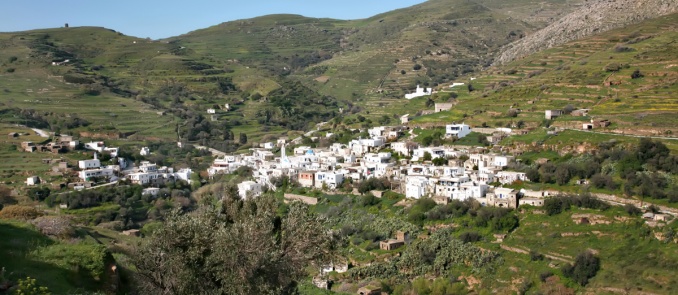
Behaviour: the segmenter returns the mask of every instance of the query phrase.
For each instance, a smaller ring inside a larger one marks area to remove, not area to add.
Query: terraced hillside
[[[229,22],[168,39],[186,47],[188,51],[200,53],[215,59],[222,59],[255,66],[278,74],[288,74],[325,94],[347,99],[382,96],[397,97],[417,84],[436,85],[453,79],[459,75],[479,69],[483,65],[489,64],[501,46],[518,39],[546,25],[548,21],[576,8],[579,1],[543,1],[517,0],[510,11],[502,1],[491,1],[432,0],[418,5],[385,13],[364,20],[346,21],[309,18],[293,15],[276,15]]]
[[[673,13],[678,11],[678,3],[670,0],[649,0],[645,1],[625,0],[616,0],[612,1],[590,1],[579,9],[569,14],[539,31],[523,39],[509,44],[497,58],[496,63],[506,63],[511,61],[545,49],[616,28],[638,23],[644,20]]]
[[[562,45],[502,66],[490,68],[472,82],[477,91],[470,93],[464,89],[457,100],[457,104],[452,111],[439,113],[418,118],[419,122],[465,121],[475,125],[488,124],[494,126],[518,126],[533,127],[549,125],[582,130],[584,124],[592,119],[609,119],[612,124],[597,131],[642,135],[670,136],[678,132],[676,116],[678,112],[677,87],[678,44],[674,41],[678,38],[678,14],[674,14]],[[545,109],[581,109],[590,109],[587,116],[562,115],[551,122],[544,122]],[[514,115],[508,111],[515,108]]]

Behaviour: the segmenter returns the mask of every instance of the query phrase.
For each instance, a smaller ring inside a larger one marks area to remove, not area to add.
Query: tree
[[[427,109],[429,107],[431,107],[435,105],[435,102],[429,97],[426,101],[425,106],[426,104]]]
[[[474,87],[470,82],[467,87],[467,88],[469,92],[473,92],[475,89]]]
[[[67,23],[65,23],[64,27],[67,28],[69,28],[69,24]]]
[[[641,210],[632,204],[626,204],[624,207],[625,211],[631,216],[637,216],[641,214],[642,212]]]
[[[636,79],[644,77],[644,75],[639,71],[641,70],[637,69],[632,73],[631,77],[632,79]]]
[[[422,145],[425,146],[430,146],[434,140],[432,136],[428,135],[423,138],[422,139]]]
[[[242,144],[246,144],[247,142],[247,135],[244,133],[240,133],[239,138],[239,143]]]
[[[133,255],[142,293],[151,294],[291,294],[296,288],[296,281],[304,277],[306,268],[312,264],[321,266],[328,261],[335,248],[335,238],[323,225],[323,221],[309,211],[306,206],[298,202],[289,204],[287,213],[279,213],[277,209],[282,205],[272,196],[266,195],[243,201],[231,196],[224,197],[221,207],[202,207],[194,213],[181,215],[175,212],[169,216],[164,226],[156,231],[140,245]]]
[[[435,166],[442,166],[446,164],[447,164],[448,160],[446,158],[442,157],[438,157],[432,160],[432,161]]]
[[[577,255],[574,265],[567,264],[563,266],[562,271],[564,276],[572,279],[576,282],[583,286],[584,286],[588,283],[589,279],[594,277],[600,268],[600,259],[594,255],[594,254],[587,250]]]
[[[426,161],[431,161],[432,159],[432,154],[431,156],[430,152],[426,151],[425,153],[424,151],[423,160]]]
[[[423,67],[419,64],[416,64],[413,66],[413,70],[419,70]]]
[[[571,177],[568,165],[562,164],[556,168],[555,174],[556,182],[559,185],[564,185],[568,183]]]

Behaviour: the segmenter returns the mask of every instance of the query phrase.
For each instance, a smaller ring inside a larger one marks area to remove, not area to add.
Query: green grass
[[[39,285],[48,287],[53,294],[66,294],[76,292],[101,290],[102,284],[101,278],[95,279],[92,274],[84,269],[77,270],[74,266],[86,261],[90,255],[98,255],[101,246],[84,242],[78,242],[74,244],[69,244],[53,240],[44,236],[38,232],[29,224],[16,221],[0,220],[0,250],[0,264],[7,270],[7,274],[12,281],[29,276],[36,279]]]
[[[522,216],[520,225],[503,243],[509,246],[536,251],[543,254],[559,255],[567,259],[574,257],[580,252],[589,249],[597,250],[602,263],[602,269],[586,288],[591,291],[606,287],[627,288],[642,290],[646,292],[673,293],[678,286],[669,279],[676,274],[675,266],[678,261],[678,246],[674,243],[663,243],[653,238],[643,236],[646,229],[639,217],[633,217],[628,221],[620,221],[615,218],[628,216],[620,207],[614,207],[603,212],[593,210],[575,209],[553,216],[548,216],[529,213]],[[576,213],[600,215],[612,224],[576,225],[571,216]],[[544,269],[546,262],[541,263],[529,263],[520,271],[533,276]],[[517,265],[530,256],[524,254],[504,256],[510,266]]]

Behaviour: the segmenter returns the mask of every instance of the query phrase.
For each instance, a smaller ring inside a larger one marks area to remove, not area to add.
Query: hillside
[[[582,130],[582,124],[594,119],[608,119],[613,124],[597,131],[639,135],[670,136],[678,132],[675,115],[678,111],[675,94],[677,90],[675,66],[678,62],[677,33],[678,14],[673,14],[561,45],[502,66],[490,68],[471,82],[478,91],[456,90],[459,95],[453,110],[420,117],[414,120],[420,123],[435,122],[464,121],[473,125],[510,126],[521,128],[533,128],[551,126]],[[590,109],[585,116],[562,116],[550,121],[544,121],[544,111],[551,109],[581,109]],[[541,136],[532,137],[526,141],[546,140],[548,136],[544,130]],[[549,141],[561,141],[566,139],[555,137]],[[514,113],[508,112],[513,107]]]
[[[491,62],[493,55],[502,46],[542,27],[551,19],[576,7],[577,1],[514,1],[512,10],[508,11],[502,1],[480,1],[432,0],[418,5],[381,14],[366,19],[350,21],[311,18],[295,15],[272,15],[245,20],[233,21],[168,39],[184,46],[189,50],[214,58],[251,65],[278,74],[288,74],[326,95],[336,96],[341,99],[353,99],[381,93],[391,97],[400,97],[402,92],[418,84],[437,85],[445,81],[453,80],[456,76],[473,71]],[[415,64],[419,64],[421,69],[413,70]]]
[[[651,18],[673,13],[678,11],[678,3],[670,0],[651,0],[647,1],[625,0],[616,0],[614,1],[595,1],[587,2],[584,6],[533,34],[508,45],[497,58],[495,63],[503,64],[542,50],[566,43],[566,42],[583,38],[613,29],[635,24]]]
[[[359,20],[316,19],[295,15],[273,15],[229,22],[159,41],[129,37],[109,29],[92,27],[50,29],[0,34],[0,102],[2,123],[27,124],[36,127],[105,139],[154,140],[198,142],[228,151],[243,149],[271,134],[295,136],[317,123],[331,119],[341,113],[354,121],[360,115],[389,124],[401,115],[426,109],[425,98],[402,103],[401,98],[418,84],[449,91],[446,86],[453,82],[469,82],[471,77],[478,76],[473,94],[456,89],[458,106],[451,112],[417,118],[418,122],[440,123],[463,120],[474,124],[509,125],[513,120],[501,115],[511,106],[518,86],[526,102],[536,100],[540,103],[521,108],[520,119],[532,127],[540,125],[539,113],[548,108],[566,106],[569,98],[583,100],[577,107],[599,106],[592,112],[606,111],[598,104],[614,102],[618,98],[595,100],[577,97],[576,88],[587,88],[585,96],[630,95],[629,102],[659,103],[671,93],[672,70],[651,67],[651,63],[671,64],[674,51],[653,48],[671,34],[630,45],[636,52],[616,52],[612,54],[625,68],[606,74],[598,70],[610,63],[602,61],[613,45],[591,39],[542,53],[503,66],[486,69],[507,44],[529,39],[554,29],[553,25],[573,23],[569,19],[598,7],[596,3],[583,5],[583,1],[481,0],[432,0],[421,4]],[[674,110],[669,102],[656,110],[652,107],[613,105],[627,122],[642,111],[669,113]],[[619,75],[630,75],[633,67],[654,72],[619,87],[601,88],[600,84]],[[620,3],[614,2],[608,10],[595,10],[597,17],[610,20]],[[642,85],[659,93],[631,94],[632,85]],[[627,19],[639,20],[646,17],[652,5],[633,7],[642,16]],[[632,62],[633,55],[643,52],[645,44],[652,53],[641,58],[645,63]],[[642,126],[667,124],[660,132],[670,131],[670,121],[660,119]],[[645,35],[671,33],[665,23]],[[594,22],[585,32],[607,30],[609,23],[597,28]],[[434,96],[435,101],[448,100],[451,93]],[[250,143],[241,143],[235,138],[246,133]],[[619,33],[630,37],[636,30],[631,27]],[[657,4],[661,11],[669,11],[674,5]],[[654,120],[655,116],[642,116],[645,121]],[[561,72],[567,66],[570,74],[563,76]],[[585,82],[579,78],[596,75]],[[645,85],[643,81],[653,81],[656,85]],[[563,77],[571,77],[564,87]],[[538,99],[550,95],[555,99]]]

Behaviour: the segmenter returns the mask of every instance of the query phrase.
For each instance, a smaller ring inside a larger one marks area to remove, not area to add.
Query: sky
[[[127,35],[145,38],[159,39],[175,36],[228,21],[278,13],[298,14],[310,17],[322,18],[326,17],[346,20],[366,18],[380,13],[421,3],[426,0],[341,0],[337,1],[297,0],[186,0],[182,1],[168,0],[114,0],[110,1],[94,0],[9,0],[3,4],[0,13],[0,32],[10,32],[34,29],[62,27],[67,22],[71,27],[82,26],[99,26],[115,30]]]

